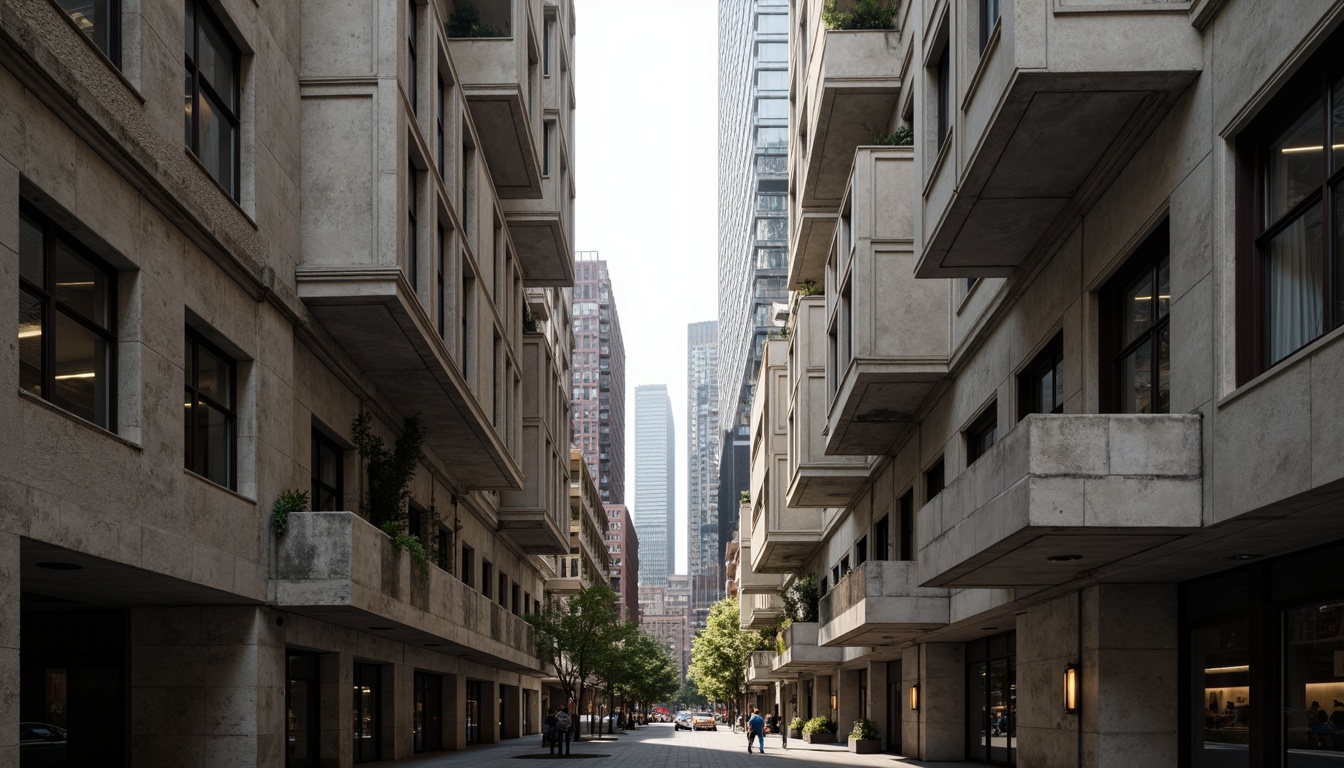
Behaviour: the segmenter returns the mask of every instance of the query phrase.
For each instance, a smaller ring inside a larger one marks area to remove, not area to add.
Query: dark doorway
[[[422,672],[416,672],[414,678],[413,749],[415,753],[438,751],[442,750],[442,734],[443,730],[442,713],[442,675]]]
[[[466,741],[467,745],[481,744],[480,724],[481,720],[481,706],[483,695],[483,685],[481,681],[468,680],[466,686],[465,714],[466,718]]]
[[[894,754],[902,754],[902,709],[903,699],[901,695],[902,685],[902,661],[892,661],[887,663],[887,721],[885,730],[887,735],[887,751]]]
[[[966,643],[966,698],[967,754],[969,760],[1008,765],[1014,764],[1016,755],[1015,713],[1015,633],[1010,632]]]
[[[319,656],[315,654],[290,651],[287,657],[286,672],[286,768],[316,768],[319,764],[319,737],[320,733],[319,706],[320,695]]]
[[[381,669],[379,665],[355,662],[354,667],[354,683],[353,698],[354,762],[366,762],[380,759],[380,729]]]

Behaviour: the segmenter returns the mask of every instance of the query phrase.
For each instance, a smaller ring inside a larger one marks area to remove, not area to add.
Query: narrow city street
[[[848,751],[844,744],[809,744],[794,738],[784,750],[777,735],[767,735],[765,755],[747,754],[745,735],[722,727],[717,731],[674,731],[672,724],[655,724],[633,731],[621,732],[594,742],[584,741],[572,745],[572,757],[567,763],[588,768],[742,768],[787,762],[790,768],[805,768],[841,765],[863,768],[936,765],[932,763],[886,754],[858,755]],[[372,764],[427,768],[470,766],[474,768],[523,768],[555,762],[543,756],[539,762],[528,760],[529,756],[547,754],[538,735],[496,744],[470,748],[464,751]],[[975,764],[955,762],[937,762],[938,768],[957,768]],[[581,755],[605,755],[599,758],[582,758]]]

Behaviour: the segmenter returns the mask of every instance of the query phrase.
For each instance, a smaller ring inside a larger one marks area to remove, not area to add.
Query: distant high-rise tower
[[[639,585],[666,586],[668,576],[675,570],[675,439],[673,413],[666,385],[637,385],[635,392],[635,469],[636,475],[634,516],[639,545]]]
[[[722,442],[719,469],[719,548],[715,563],[723,563],[723,549],[737,525],[738,501],[742,492],[749,490],[749,434],[750,406],[765,339],[774,328],[772,304],[787,302],[788,240],[787,196],[788,76],[789,21],[787,0],[721,0],[719,18],[719,402]]]
[[[718,469],[721,435],[718,420],[718,325],[715,320],[690,324],[688,328],[687,391],[688,521],[688,570],[690,591],[690,619],[694,627],[704,626],[710,606],[722,595],[721,561],[719,557],[718,500]]]
[[[625,504],[625,355],[619,319],[606,262],[598,257],[597,252],[577,252],[576,263],[576,282],[573,294],[572,315],[574,334],[572,413],[574,442],[581,450],[599,489],[600,497],[605,506]]]

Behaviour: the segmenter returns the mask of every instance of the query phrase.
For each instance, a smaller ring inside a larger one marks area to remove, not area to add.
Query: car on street
[[[46,768],[50,766],[65,766],[67,762],[67,737],[64,729],[54,725],[34,722],[20,722],[19,729],[20,764],[27,768]]]
[[[687,711],[681,711],[676,714],[673,722],[674,726],[674,730],[693,730],[691,713]]]
[[[709,712],[700,712],[693,715],[692,720],[692,726],[693,730],[710,730],[717,731],[717,722],[713,714]]]

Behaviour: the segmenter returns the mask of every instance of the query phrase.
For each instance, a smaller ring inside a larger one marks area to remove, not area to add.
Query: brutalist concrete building
[[[546,702],[524,612],[537,608],[571,543],[569,425],[573,203],[573,9],[570,0],[446,0],[327,4],[196,0],[4,1],[0,6],[0,307],[9,340],[0,352],[0,620],[0,765],[18,765],[25,744],[66,734],[69,764],[157,766],[338,766],[536,734]],[[413,415],[423,430],[422,455],[405,498],[372,444],[390,447]],[[275,517],[290,491],[309,491],[309,509]]]
[[[786,715],[838,719],[841,739],[860,717],[875,721],[881,749],[918,758],[1036,766],[1310,766],[1327,764],[1344,746],[1344,489],[1344,347],[1339,286],[1344,178],[1344,6],[1337,2],[1034,0],[911,0],[894,4],[894,19],[875,19],[853,4],[791,0],[790,281],[794,293],[788,339],[768,342],[752,409],[753,488],[741,522],[739,576],[744,626],[775,626],[780,589],[817,584],[816,612],[779,630],[779,649],[754,656],[749,675],[765,703]]]

